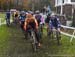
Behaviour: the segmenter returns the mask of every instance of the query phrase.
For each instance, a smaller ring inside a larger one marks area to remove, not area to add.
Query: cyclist
[[[40,25],[42,34],[43,34],[43,30],[45,22],[45,17],[42,12],[41,14],[40,12],[41,18],[41,20]]]
[[[14,23],[17,24],[19,20],[18,21],[19,17],[18,19],[19,15],[19,12],[17,11],[15,12],[14,13]]]
[[[6,13],[6,17],[5,15],[6,19],[6,23],[8,27],[10,24],[10,13],[9,9]]]
[[[45,19],[46,24],[49,24],[50,18],[51,17],[50,14],[48,14],[46,20]]]
[[[38,31],[38,23],[36,19],[31,15],[33,14],[28,13],[30,14],[27,14],[24,25],[25,32],[26,31],[30,32],[29,31],[32,27],[35,31],[36,36],[39,48],[40,46],[40,39],[39,39],[37,31]]]
[[[41,21],[42,16],[41,16],[39,11],[36,11],[34,16],[36,19],[38,23],[39,26]]]
[[[47,33],[49,29],[49,23],[51,16],[50,15],[52,14],[48,14],[46,20],[45,18],[45,22],[47,27]]]
[[[24,22],[26,17],[26,15],[24,11],[21,11],[19,18],[19,22],[22,30],[24,31],[24,27],[23,29],[24,26]]]
[[[51,16],[49,23],[49,26],[50,30],[56,29],[56,30],[60,32],[60,24],[61,26],[59,19],[55,14],[56,13],[52,13]]]
[[[40,13],[41,17],[41,21],[40,24],[43,25],[45,24],[45,15],[42,14],[44,13]]]
[[[44,19],[42,15],[41,16],[40,11],[36,11],[34,16],[36,19],[38,23],[39,29],[38,28],[39,33],[39,37],[42,38],[43,30]]]

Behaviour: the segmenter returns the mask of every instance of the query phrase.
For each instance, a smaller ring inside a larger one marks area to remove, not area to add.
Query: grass
[[[0,18],[2,18],[1,22],[4,22],[5,20],[5,13],[1,13],[0,11]]]
[[[8,48],[8,44],[9,36],[8,29],[5,25],[1,25],[3,26],[0,26],[0,57],[4,57],[4,55],[5,55]]]
[[[0,57],[75,57],[75,39],[73,39],[72,44],[73,42],[73,46],[70,42],[70,38],[72,37],[69,37],[62,35],[61,45],[59,46],[57,45],[57,41],[55,40],[50,40],[50,38],[47,38],[46,33],[46,29],[44,29],[44,34],[42,40],[42,47],[40,49],[39,48],[37,52],[33,53],[31,47],[32,49],[30,42],[24,39],[24,36],[20,28],[15,26],[12,26],[8,28],[6,25],[2,25],[1,27],[0,25]],[[0,18],[6,18],[4,16],[6,15],[2,13],[0,13]]]
[[[8,36],[7,32],[8,34],[7,29],[5,25],[2,26],[0,26],[0,42],[4,41],[7,37]]]
[[[2,18],[1,21],[2,22],[6,21],[5,20],[5,13],[1,12],[0,13],[0,18]],[[12,20],[12,17],[11,18]]]
[[[24,34],[23,36],[21,29],[20,31],[19,27],[15,27],[15,26],[9,28],[4,25],[1,27],[0,28],[0,55],[1,53],[0,57],[9,57],[7,56],[12,57],[19,57],[17,56],[24,57],[54,57],[52,56],[57,57],[75,57],[75,39],[73,39],[73,46],[70,42],[70,37],[69,37],[62,35],[61,45],[59,46],[57,45],[57,41],[55,40],[51,40],[47,38],[46,34],[46,30],[44,30],[44,34],[42,40],[42,47],[40,49],[39,48],[37,52],[33,53],[32,51],[30,42],[24,39]]]
[[[57,55],[59,56],[64,55],[62,56],[66,55],[71,55],[75,56],[74,53],[75,55],[75,49],[74,51],[75,47],[75,44],[74,46],[75,39],[73,39],[73,46],[70,42],[70,37],[69,37],[62,35],[61,45],[59,46],[57,45],[57,41],[53,40],[47,39],[47,37],[43,38],[44,44],[43,42],[44,46],[49,46],[46,48],[47,54],[48,56],[53,55]],[[71,57],[72,56],[70,56],[70,57]]]

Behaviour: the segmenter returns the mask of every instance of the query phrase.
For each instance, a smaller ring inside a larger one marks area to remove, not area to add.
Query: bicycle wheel
[[[59,31],[56,31],[57,43],[59,45],[60,45],[61,35]]]
[[[37,43],[35,33],[34,31],[31,32],[32,44],[32,48],[34,52],[37,50]]]
[[[37,43],[34,44],[33,42],[32,45],[33,52],[36,52],[37,50]]]
[[[25,31],[24,35],[26,40],[28,40],[30,38],[30,34],[28,32],[26,33]]]
[[[53,34],[52,30],[48,29],[47,31],[47,35],[49,39],[53,38]]]

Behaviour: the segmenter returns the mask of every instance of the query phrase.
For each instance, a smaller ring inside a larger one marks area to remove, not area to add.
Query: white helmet
[[[54,11],[52,14],[51,12],[51,16],[55,16],[55,15]]]
[[[37,14],[39,14],[41,12],[38,10],[34,12]]]

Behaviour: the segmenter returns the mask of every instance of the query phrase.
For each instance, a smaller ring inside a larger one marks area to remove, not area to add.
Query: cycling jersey
[[[19,18],[20,21],[24,21],[26,17],[21,15]]]
[[[40,14],[41,16],[41,20],[40,24],[44,24],[45,22],[45,14],[44,16],[41,12]]]
[[[54,28],[52,27],[59,28],[60,28],[60,22],[58,18],[56,17],[51,17],[50,22],[49,20],[49,25],[52,30]]]
[[[42,16],[40,14],[36,14],[35,17],[38,23],[39,24],[40,24]]]
[[[49,23],[50,19],[51,18],[49,14],[48,14],[46,19],[45,22],[48,23]]]
[[[42,15],[40,24],[44,24],[45,22],[44,21],[44,17]]]

